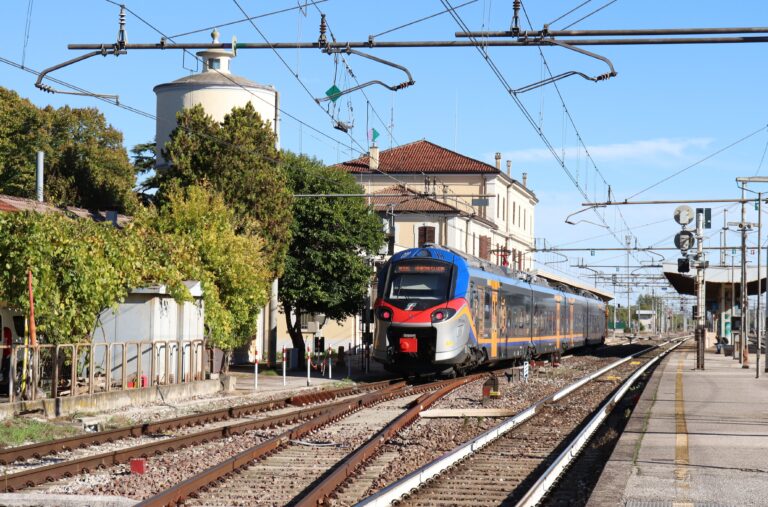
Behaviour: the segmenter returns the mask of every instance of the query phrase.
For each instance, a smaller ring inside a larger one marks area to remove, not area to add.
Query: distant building
[[[655,317],[655,311],[651,310],[644,310],[638,309],[636,312],[639,324],[642,326],[642,330],[653,333],[657,332],[656,328]]]
[[[425,140],[421,140],[380,152],[374,147],[368,155],[337,165],[353,174],[366,193],[373,194],[369,201],[381,216],[390,235],[394,237],[394,252],[415,247],[427,242],[447,246],[501,265],[505,263],[517,269],[528,270],[532,268],[532,251],[534,243],[534,212],[538,199],[527,186],[527,175],[523,173],[520,181],[511,176],[511,164],[507,163],[507,172],[501,171],[501,157],[498,153],[495,166],[465,156]]]

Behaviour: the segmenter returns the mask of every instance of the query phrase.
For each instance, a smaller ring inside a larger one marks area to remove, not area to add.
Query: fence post
[[[55,399],[58,397],[58,390],[59,368],[59,354],[60,348],[59,344],[56,344],[54,349],[53,368],[53,375],[51,387],[51,397]]]
[[[183,362],[182,364],[183,358],[182,356],[183,352],[183,345],[180,340],[176,340],[176,352],[177,350],[176,359],[176,383],[181,384],[183,380]]]
[[[73,343],[73,352],[71,374],[71,381],[70,396],[76,396],[77,378],[77,365],[79,361],[78,345]]]
[[[112,347],[113,343],[107,343],[106,346],[105,376],[105,388],[106,392],[111,392],[112,374]]]
[[[151,341],[150,366],[150,371],[149,386],[155,385],[156,381],[156,372],[157,360],[156,355],[155,342]]]
[[[136,377],[135,388],[140,388],[142,385],[141,381],[142,365],[142,357],[141,342],[136,342],[137,356],[137,364]]]
[[[89,394],[93,395],[95,386],[94,385],[94,364],[93,366],[94,358],[94,353],[93,346],[92,342],[89,346],[89,364],[88,368],[89,380]]]
[[[122,361],[121,374],[121,380],[122,390],[127,390],[127,343],[123,342],[119,345],[121,345],[121,357]]]
[[[15,389],[14,387],[16,371],[17,371],[16,358],[16,350],[15,346],[11,343],[10,365],[8,375],[9,373],[9,380],[8,385],[9,391],[8,395],[10,404],[14,402],[15,394]]]

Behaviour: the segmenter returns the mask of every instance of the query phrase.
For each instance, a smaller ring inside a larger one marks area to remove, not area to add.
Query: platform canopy
[[[610,292],[585,283],[576,279],[565,276],[561,274],[556,274],[538,269],[533,271],[533,274],[537,276],[545,279],[551,282],[555,282],[564,284],[587,291],[591,293],[600,299],[606,302],[614,299],[614,294]]]
[[[706,297],[707,301],[717,301],[720,297],[722,286],[734,287],[736,294],[740,294],[741,266],[716,266],[711,265],[705,271]],[[695,270],[692,266],[690,273],[678,273],[677,262],[663,264],[663,271],[666,278],[679,294],[695,295]],[[758,294],[758,271],[756,265],[747,265],[747,288],[749,296]],[[765,266],[760,269],[762,281],[762,292],[766,291],[766,274],[768,270]]]

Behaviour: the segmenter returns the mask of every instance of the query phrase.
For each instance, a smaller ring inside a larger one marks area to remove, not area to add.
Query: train
[[[559,354],[571,349],[604,343],[607,333],[607,305],[590,292],[562,284],[550,285],[547,281],[527,273],[500,266],[443,246],[427,245],[405,250],[392,256],[378,271],[377,296],[374,304],[375,326],[372,356],[388,370],[406,375],[431,374],[462,375],[483,365],[507,361],[520,362],[545,354]]]

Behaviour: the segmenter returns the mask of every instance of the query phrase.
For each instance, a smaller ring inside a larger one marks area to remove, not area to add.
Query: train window
[[[492,322],[492,297],[490,288],[486,288],[484,296],[484,304],[483,335],[486,337],[490,337],[490,330]]]

